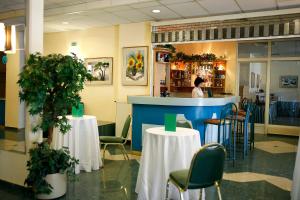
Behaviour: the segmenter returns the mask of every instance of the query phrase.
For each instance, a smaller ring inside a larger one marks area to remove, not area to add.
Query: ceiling
[[[196,17],[211,16],[226,14],[252,12],[252,11],[271,10],[300,7],[300,0],[44,0],[45,4],[45,32],[52,32],[84,29],[94,27],[108,26],[112,25],[146,21],[159,21],[177,19],[184,19]],[[25,5],[23,0],[0,0],[0,13],[10,11],[24,9]],[[151,11],[155,9],[162,11],[156,14]]]

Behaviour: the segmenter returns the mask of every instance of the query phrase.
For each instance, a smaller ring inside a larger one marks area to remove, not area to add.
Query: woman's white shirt
[[[201,88],[195,87],[194,88],[192,91],[192,98],[199,98],[204,96],[203,92],[202,92]]]

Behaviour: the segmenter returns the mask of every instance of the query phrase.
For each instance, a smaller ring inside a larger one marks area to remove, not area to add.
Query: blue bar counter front
[[[204,138],[204,126],[203,121],[212,117],[214,113],[219,117],[222,107],[228,103],[232,102],[236,102],[236,96],[213,98],[171,98],[173,97],[165,98],[154,97],[138,96],[128,96],[128,102],[132,104],[132,150],[137,151],[142,151],[142,125],[147,124],[164,125],[164,115],[167,113],[184,114],[185,118],[191,121],[194,129],[197,129],[200,133],[200,137],[202,141]]]

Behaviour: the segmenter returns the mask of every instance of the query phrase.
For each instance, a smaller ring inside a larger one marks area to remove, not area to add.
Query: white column
[[[43,53],[43,34],[44,27],[43,29],[44,23],[44,0],[26,0],[26,54],[28,58],[29,54],[38,52]],[[39,117],[33,116],[33,117],[29,115],[28,110],[26,113],[26,125],[25,129],[26,135],[26,147],[27,151],[29,150],[32,144],[32,143],[38,141],[39,143],[42,139],[42,131],[35,133],[32,132],[32,126],[37,122],[38,118]]]
[[[26,31],[27,35],[26,40],[26,49],[28,54],[38,52],[43,53],[43,44],[44,18],[44,0],[26,0]]]

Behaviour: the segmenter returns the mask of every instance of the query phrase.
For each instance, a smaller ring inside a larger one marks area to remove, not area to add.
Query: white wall
[[[25,128],[25,108],[24,103],[20,103],[19,94],[19,87],[17,83],[19,78],[19,74],[21,71],[25,63],[25,53],[23,48],[24,40],[24,32],[17,32],[17,50],[15,54],[7,54],[8,60],[6,70],[6,91],[5,114],[5,127],[21,128]]]
[[[266,88],[267,63],[260,63],[250,62],[252,63],[246,62],[241,62],[240,65],[239,86],[241,87],[243,86],[244,87],[243,96],[249,98],[253,98],[251,99],[255,100],[255,93],[259,91],[259,89],[263,89],[265,92]],[[254,88],[251,88],[251,75],[252,71],[255,75],[254,86]],[[260,81],[259,88],[256,87],[257,83],[257,74],[261,75],[260,76]]]
[[[244,62],[240,63],[240,73],[239,82],[239,86],[249,86],[249,80],[250,68],[249,63],[242,63]]]
[[[57,53],[68,54],[72,42],[78,42],[80,57],[84,58],[113,57],[113,85],[86,85],[81,95],[82,99],[85,104],[85,110],[87,114],[95,115],[98,120],[109,121],[115,121],[116,117],[116,101],[121,102],[127,101],[127,95],[149,95],[149,77],[148,80],[148,86],[123,86],[121,82],[122,66],[122,47],[143,46],[150,46],[151,39],[150,24],[148,23],[136,23],[132,24],[128,24],[99,28],[94,28],[82,31],[74,31],[55,33],[47,33],[44,37],[44,54]]]
[[[256,88],[257,83],[257,74],[261,75],[260,76],[260,80],[259,89],[263,89],[265,92],[266,86],[266,82],[267,64],[265,63],[250,63],[249,83],[250,93],[254,93],[259,90]],[[251,88],[251,75],[252,71],[255,75],[254,88]]]

